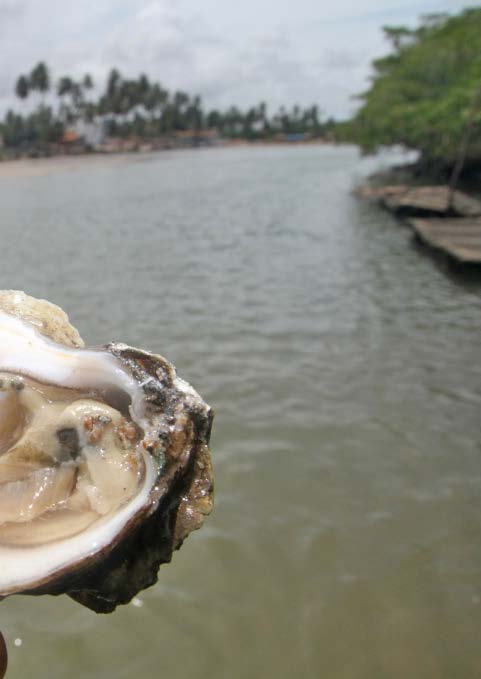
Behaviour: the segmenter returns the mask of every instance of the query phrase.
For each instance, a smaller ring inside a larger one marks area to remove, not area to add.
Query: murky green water
[[[410,234],[385,213],[350,196],[351,183],[368,168],[351,148],[306,147],[209,150],[86,163],[73,172],[0,179],[1,287],[20,288],[63,305],[90,344],[117,338],[166,354],[217,410],[213,446],[217,489],[215,510],[203,530],[190,537],[171,565],[162,567],[159,584],[111,616],[98,616],[66,598],[14,597],[0,604],[0,623],[10,648],[10,676],[15,678],[270,679],[407,679],[471,678],[481,676],[481,286],[450,276],[410,243]]]

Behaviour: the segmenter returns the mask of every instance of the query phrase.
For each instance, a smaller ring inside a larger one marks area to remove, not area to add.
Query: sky
[[[12,94],[17,76],[30,70],[41,59],[49,65],[53,81],[66,74],[78,77],[91,72],[98,89],[103,87],[109,70],[115,65],[125,77],[135,77],[142,72],[170,89],[182,89],[201,96],[206,108],[226,108],[233,104],[243,108],[265,100],[271,112],[281,105],[318,105],[323,114],[341,119],[349,117],[356,107],[355,95],[368,87],[371,61],[389,50],[381,31],[383,25],[416,25],[419,15],[442,11],[453,13],[481,3],[455,0],[233,0],[77,0],[74,4],[61,0],[0,0],[0,112],[19,103]]]

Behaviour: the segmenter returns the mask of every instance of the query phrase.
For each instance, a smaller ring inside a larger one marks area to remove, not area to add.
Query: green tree
[[[71,93],[73,86],[73,82],[71,78],[67,76],[63,76],[59,81],[57,87],[57,93],[60,98]]]
[[[400,144],[420,152],[422,166],[446,173],[456,162],[467,125],[470,129],[469,146],[465,150],[465,162],[468,167],[481,163],[481,107],[476,103],[481,85],[481,9],[470,9],[450,18],[444,14],[430,15],[422,19],[418,28],[412,30],[402,27],[385,27],[384,31],[392,46],[391,53],[373,63],[374,71],[371,88],[360,96],[362,104],[350,127],[352,138],[360,143],[366,151],[371,151],[383,145]]]
[[[83,79],[82,82],[82,87],[84,91],[87,91],[93,89],[94,85],[93,79],[89,73],[85,74]]]
[[[66,102],[65,98],[71,95],[73,87],[73,80],[69,76],[61,77],[57,84],[57,95],[60,99],[60,117],[63,122],[68,122],[72,117],[72,113],[71,109]]]
[[[101,122],[112,136],[134,137],[144,139],[186,130],[200,131],[206,126],[217,129],[222,136],[255,140],[272,136],[278,132],[307,132],[312,135],[323,129],[318,119],[318,110],[316,106],[304,109],[296,105],[290,110],[282,107],[273,118],[268,117],[265,101],[244,111],[233,105],[226,111],[213,110],[206,114],[200,97],[178,90],[171,93],[158,82],[152,81],[143,72],[135,79],[125,79],[116,68],[110,70],[103,92],[95,99],[88,93],[95,87],[92,78],[87,72],[79,81],[66,74],[56,81],[55,92],[59,100],[58,110],[45,106],[45,96],[50,88],[50,74],[44,62],[38,62],[28,76],[20,76],[16,82],[15,90],[18,97],[23,100],[32,90],[39,92],[42,98],[42,104],[37,111],[25,117],[19,116],[12,111],[3,119],[2,128],[7,145],[20,146],[30,149],[34,145],[44,146],[44,152],[49,152],[48,145],[61,137],[64,126],[80,119]]]
[[[46,93],[49,91],[50,85],[50,77],[48,68],[44,62],[39,62],[32,70],[30,74],[29,81],[30,89],[39,91],[42,98],[42,104],[44,105]]]
[[[21,99],[26,99],[29,93],[29,83],[28,79],[25,75],[21,75],[16,81],[15,92],[17,96]]]

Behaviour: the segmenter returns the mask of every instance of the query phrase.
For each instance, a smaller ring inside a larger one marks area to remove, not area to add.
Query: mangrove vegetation
[[[433,14],[423,17],[417,27],[413,29],[403,26],[388,26],[383,29],[391,47],[390,53],[374,62],[370,88],[358,97],[361,105],[353,120],[338,126],[337,131],[343,138],[359,143],[366,152],[371,152],[382,146],[400,145],[420,152],[419,169],[447,176],[454,171],[479,169],[481,165],[481,8],[466,10],[456,16]]]

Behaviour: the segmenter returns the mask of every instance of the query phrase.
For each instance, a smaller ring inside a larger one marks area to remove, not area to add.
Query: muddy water
[[[166,354],[217,410],[213,441],[217,490],[215,511],[202,531],[190,537],[171,565],[162,568],[159,583],[111,616],[97,616],[66,598],[11,598],[0,605],[0,624],[9,644],[11,677],[62,679],[66,677],[202,679],[313,678],[345,679],[470,678],[481,675],[481,331],[480,286],[450,275],[411,245],[409,233],[385,213],[350,196],[351,185],[379,161],[362,162],[353,148],[316,147],[216,149],[47,166],[46,170],[2,176],[0,185],[1,287],[20,288],[63,305],[90,344],[117,338]]]

